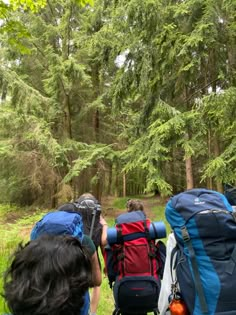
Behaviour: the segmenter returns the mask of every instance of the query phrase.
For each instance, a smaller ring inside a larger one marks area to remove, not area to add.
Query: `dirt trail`
[[[115,208],[113,205],[114,197],[104,197],[102,200],[101,205],[102,203],[102,210],[105,217],[107,216],[110,217],[114,217],[114,218],[125,211],[125,209],[123,209]],[[153,197],[145,197],[139,198],[139,199],[143,204],[145,212],[150,219],[152,219],[154,218],[154,214],[152,210],[153,207],[163,204],[163,202],[160,198],[156,197],[156,198],[152,196]]]
[[[105,218],[114,218],[114,219],[120,214],[125,212],[125,209],[121,209],[117,208],[114,207],[113,204],[115,197],[104,197],[101,202],[102,206],[102,212]],[[143,203],[145,212],[150,219],[153,220],[154,218],[154,214],[152,210],[152,208],[159,205],[163,202],[160,198],[156,197],[144,197],[139,199]],[[6,225],[7,227],[10,222],[9,229],[13,228],[12,227],[11,224],[14,224],[18,219],[29,215],[30,211],[23,211],[25,212],[10,213],[3,219],[0,218],[1,223]],[[19,229],[19,236],[24,239],[28,239],[29,236],[31,231],[34,224],[33,223],[31,224],[27,224]]]

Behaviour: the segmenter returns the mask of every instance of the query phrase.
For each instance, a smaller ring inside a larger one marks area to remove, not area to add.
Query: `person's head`
[[[75,204],[79,207],[90,209],[94,209],[93,208],[98,206],[99,204],[98,200],[90,193],[85,193],[80,196],[80,197],[75,200]]]
[[[69,202],[71,203],[67,203],[63,204],[56,209],[59,211],[74,212],[78,212],[78,208],[76,203],[75,203]]]
[[[137,211],[139,210],[144,211],[144,209],[143,205],[141,201],[136,199],[132,199],[128,200],[126,205],[127,209],[128,212]]]
[[[90,211],[94,209],[99,211],[100,213],[101,209],[101,206],[97,199],[90,193],[85,193],[80,196],[80,197],[76,199],[74,204],[77,206],[80,211],[84,209],[86,210],[90,210]]]
[[[74,203],[76,206],[83,219],[84,231],[85,234],[90,235],[96,247],[101,246],[102,225],[100,224],[101,206],[97,199],[90,193],[85,193],[80,196],[80,197],[76,199]]]
[[[82,247],[79,240],[71,236],[66,235],[54,236],[42,236],[35,240],[28,243],[24,246],[21,244],[14,254],[12,262],[4,277],[4,296],[9,308],[13,315],[42,315],[78,315],[83,304],[83,297],[91,284],[92,275],[91,262],[89,257]]]
[[[94,197],[94,195],[90,193],[85,193],[81,195],[77,200],[84,199],[90,199],[96,201],[98,200]]]
[[[59,211],[76,212],[80,212],[81,214],[81,209],[91,209],[91,210],[95,208],[99,210],[101,210],[100,204],[99,203],[97,199],[90,193],[85,193],[83,194],[73,202],[68,202],[63,204],[56,209]]]

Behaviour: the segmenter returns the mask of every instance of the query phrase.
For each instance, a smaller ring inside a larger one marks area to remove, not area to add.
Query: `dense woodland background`
[[[152,192],[165,196],[193,187],[205,187],[222,191],[222,183],[236,183],[236,0],[97,0],[91,1],[53,0],[43,1],[17,0],[9,2],[0,1],[0,202],[53,207],[63,201],[71,199],[86,191],[91,191],[99,198],[109,195],[117,196],[134,195]]]

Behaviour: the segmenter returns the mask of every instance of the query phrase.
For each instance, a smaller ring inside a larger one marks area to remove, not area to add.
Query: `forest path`
[[[114,202],[116,199],[116,197],[107,196],[109,197],[103,197],[101,202],[102,208],[102,213],[104,217],[108,219],[108,222],[114,222],[115,218],[120,214],[126,211],[125,207],[123,208],[118,208],[114,207]],[[147,217],[153,220],[155,216],[155,214],[152,208],[162,204],[163,206],[163,201],[159,197],[153,196],[143,196],[138,199],[143,203],[145,213],[146,213]],[[12,230],[12,224],[16,223],[18,219],[30,216],[30,211],[17,211],[16,213],[12,212],[7,214],[4,218],[0,218],[0,224],[5,225],[6,230]],[[35,222],[27,222],[26,224],[19,226],[18,235],[23,239],[28,239]]]
[[[153,219],[155,215],[153,211],[152,212],[152,208],[158,206],[163,205],[164,201],[160,198],[155,196],[146,196],[138,198],[143,204],[145,213],[150,219]],[[113,197],[104,197],[101,202],[102,206],[102,210],[105,217],[116,217],[120,214],[125,212],[125,208],[120,209],[113,206],[115,198]]]

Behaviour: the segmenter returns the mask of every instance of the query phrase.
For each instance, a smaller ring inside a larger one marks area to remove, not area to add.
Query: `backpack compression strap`
[[[146,238],[148,242],[149,247],[149,251],[148,254],[151,260],[152,260],[151,267],[151,273],[154,277],[155,275],[153,263],[153,259],[155,259],[157,262],[157,249],[152,239],[151,238],[149,228],[147,226],[147,221],[146,218],[143,222],[145,231]]]
[[[124,263],[123,263],[125,255],[124,254],[124,238],[122,234],[122,225],[120,224],[116,224],[117,230],[117,239],[120,244],[120,245],[116,250],[116,256],[119,264],[120,261],[121,267],[122,275],[123,277],[125,272],[124,267]]]
[[[192,241],[191,240],[188,232],[186,226],[183,226],[181,229],[182,236],[185,243],[188,249],[192,266],[194,276],[195,284],[195,288],[198,295],[201,309],[203,314],[207,314],[208,312],[208,308],[203,289],[197,264],[195,253],[194,249],[192,245]]]

